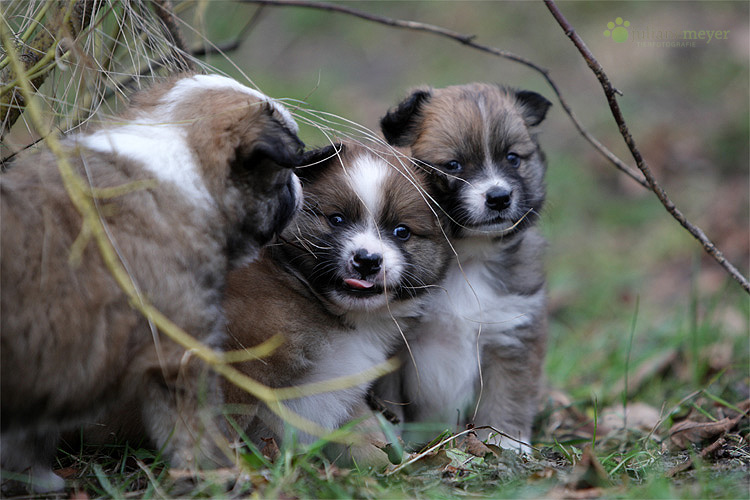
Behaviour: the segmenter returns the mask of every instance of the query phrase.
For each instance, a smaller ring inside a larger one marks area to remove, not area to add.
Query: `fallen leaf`
[[[734,347],[732,343],[727,341],[722,343],[717,343],[707,346],[701,350],[700,357],[706,360],[713,373],[715,373],[730,367],[735,353]]]
[[[479,457],[484,457],[488,454],[494,453],[489,447],[479,440],[475,432],[471,432],[467,434],[465,441],[465,448],[466,452],[472,455]]]
[[[610,431],[626,428],[633,429],[638,429],[644,431],[650,431],[659,423],[661,415],[659,410],[647,404],[638,402],[628,404],[624,411],[621,405],[605,408],[602,412],[599,418],[598,423],[600,427],[597,432],[605,435]]]
[[[700,443],[704,441],[718,436],[731,430],[737,423],[742,416],[731,419],[726,418],[713,422],[698,422],[690,420],[683,421],[673,425],[669,432],[669,436],[672,443],[673,449],[687,449],[691,443]]]
[[[70,494],[69,500],[88,500],[90,499],[89,495],[84,491],[76,490]]]
[[[54,473],[64,479],[70,479],[76,477],[80,471],[76,468],[72,467],[66,467],[54,470]]]
[[[274,439],[275,438],[262,438],[262,441],[265,443],[262,449],[260,450],[263,456],[264,456],[273,462],[280,456],[280,451]]]
[[[700,458],[705,458],[713,454],[723,446],[726,442],[725,437],[720,437],[715,442],[703,449],[700,453]],[[693,457],[691,456],[683,463],[673,467],[666,472],[666,476],[670,478],[681,472],[688,470],[694,465]]]
[[[563,487],[557,486],[547,493],[544,497],[553,500],[584,500],[602,498],[604,494],[603,488],[574,489],[567,487]]]
[[[610,486],[611,482],[608,474],[592,451],[589,445],[583,451],[581,458],[572,471],[570,479],[567,482],[567,486],[577,490],[583,490]]]
[[[451,464],[452,461],[443,448],[439,450],[421,455],[418,460],[408,465],[407,470],[411,471],[419,469],[429,468],[430,469],[441,470],[445,467]],[[413,456],[408,458],[410,459],[414,457]]]
[[[532,472],[529,476],[529,479],[534,480],[539,480],[550,479],[556,476],[558,472],[557,470],[551,467],[545,467],[544,469]]]

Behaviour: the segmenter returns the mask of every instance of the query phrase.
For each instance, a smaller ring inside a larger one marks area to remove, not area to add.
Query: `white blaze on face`
[[[361,249],[365,250],[370,254],[380,254],[382,258],[381,270],[377,277],[379,281],[386,280],[391,283],[399,281],[404,268],[402,253],[390,239],[388,234],[381,234],[378,225],[378,219],[385,208],[386,199],[385,184],[388,178],[393,175],[398,175],[386,162],[374,157],[359,157],[347,168],[347,180],[350,188],[356,195],[364,207],[364,216],[366,220],[357,225],[357,231],[349,235],[349,239],[344,246],[344,258],[348,259]]]

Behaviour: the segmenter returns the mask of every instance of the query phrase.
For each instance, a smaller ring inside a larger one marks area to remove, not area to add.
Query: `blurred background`
[[[539,92],[555,103],[538,133],[548,159],[548,199],[541,227],[547,237],[551,327],[547,368],[548,386],[568,393],[573,402],[613,402],[621,397],[626,377],[630,396],[658,408],[674,403],[701,387],[734,403],[749,397],[749,297],[660,206],[654,195],[616,170],[579,135],[542,76],[526,66],[486,54],[433,34],[389,27],[338,13],[292,7],[261,6],[248,2],[218,0],[173,2],[187,46],[195,51],[241,39],[237,48],[199,57],[201,64],[253,84],[271,96],[299,102],[300,109],[334,114],[343,130],[345,118],[377,132],[378,119],[415,85],[443,86],[474,81],[496,82]],[[583,1],[557,3],[623,95],[618,98],[633,137],[660,183],[687,217],[701,228],[746,276],[750,267],[749,194],[750,8],[748,2],[694,1],[594,2]],[[339,4],[373,14],[428,23],[476,37],[474,41],[519,55],[546,69],[586,129],[629,165],[631,161],[597,80],[542,2],[456,1],[339,2]],[[131,25],[123,13],[118,35],[105,34],[106,22],[98,24],[100,44],[124,47],[128,29],[135,43],[118,52],[98,56],[95,42],[90,56],[57,57],[55,73],[43,86],[51,122],[64,131],[79,126],[83,89],[95,88],[99,98],[83,112],[113,113],[130,88],[145,84],[153,75],[138,55],[167,53],[148,41],[153,25]],[[35,134],[21,118],[3,140],[3,158],[34,140]],[[723,39],[697,40],[685,47],[663,46],[666,37],[685,30],[729,32]],[[23,1],[6,4],[3,18],[18,29],[39,13]],[[302,124],[301,137],[310,147],[327,142],[317,126]],[[609,22],[628,31],[622,43],[604,34]],[[92,76],[105,65],[110,77],[95,82]],[[135,76],[129,84],[114,76]],[[116,14],[119,2],[107,1]]]

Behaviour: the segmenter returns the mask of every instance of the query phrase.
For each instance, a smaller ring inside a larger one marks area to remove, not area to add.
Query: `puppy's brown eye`
[[[337,227],[342,226],[345,222],[345,218],[340,214],[336,213],[336,214],[329,215],[328,220],[331,226]]]
[[[514,167],[518,167],[520,164],[521,160],[519,156],[517,154],[513,153],[509,153],[506,155],[506,159],[511,166]]]
[[[452,160],[444,165],[445,170],[446,170],[453,173],[460,172],[463,168],[460,162],[456,161],[457,160]]]
[[[411,237],[411,232],[409,228],[402,224],[395,227],[393,231],[393,235],[398,239],[402,241],[406,241]]]

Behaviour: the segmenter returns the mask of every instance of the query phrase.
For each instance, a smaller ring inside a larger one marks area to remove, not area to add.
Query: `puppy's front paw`
[[[49,466],[36,465],[22,473],[13,474],[13,477],[8,477],[2,476],[2,486],[1,490],[3,496],[13,496],[22,495],[29,492],[37,494],[42,494],[58,492],[65,490],[65,480],[61,477],[55,474]]]

